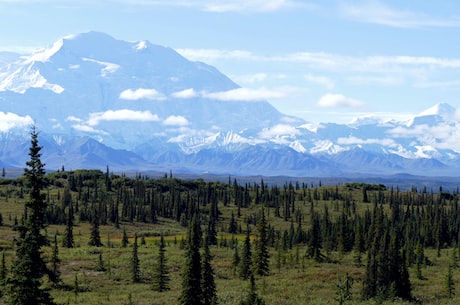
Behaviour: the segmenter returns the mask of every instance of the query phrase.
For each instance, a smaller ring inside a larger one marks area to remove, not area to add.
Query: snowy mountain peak
[[[435,115],[440,116],[444,118],[452,118],[452,117],[455,113],[456,109],[447,103],[443,102],[441,102],[425,110],[418,115],[417,114],[418,117],[423,116],[430,116]]]
[[[442,102],[435,105],[427,109],[415,116],[406,123],[406,126],[409,127],[416,125],[423,125],[434,126],[438,124],[442,121],[450,121],[454,119],[455,115],[456,109],[450,105],[446,103]]]
[[[60,39],[54,43],[51,47],[35,51],[24,63],[43,62],[49,61],[51,57],[57,53],[62,47],[64,43],[64,39]]]

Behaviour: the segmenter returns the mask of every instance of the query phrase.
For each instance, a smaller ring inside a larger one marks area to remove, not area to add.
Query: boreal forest
[[[284,304],[460,304],[458,293],[460,257],[460,195],[458,190],[430,189],[415,185],[410,189],[358,182],[333,185],[299,182],[294,179],[278,184],[267,184],[262,177],[255,181],[240,183],[238,177],[228,177],[228,181],[206,181],[202,179],[178,179],[171,172],[155,178],[140,174],[131,175],[98,170],[66,170],[64,166],[57,171],[45,172],[37,133],[33,130],[29,156],[23,175],[13,178],[8,176],[8,169],[3,169],[0,181],[0,282],[1,304],[176,304],[191,305]]]

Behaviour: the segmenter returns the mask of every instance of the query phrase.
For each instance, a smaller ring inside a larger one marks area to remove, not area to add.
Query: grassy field
[[[86,222],[76,222],[74,229],[75,247],[70,249],[59,247],[60,269],[63,284],[58,288],[51,287],[52,294],[58,304],[98,304],[102,305],[127,304],[177,304],[181,288],[181,272],[184,261],[184,252],[181,242],[185,237],[186,229],[170,219],[160,218],[156,224],[122,222],[118,229],[111,225],[100,226],[101,238],[104,246],[99,248],[87,246],[90,235],[90,225]],[[341,257],[335,252],[329,253],[330,263],[319,263],[305,257],[306,245],[298,245],[289,250],[277,251],[271,247],[270,275],[266,277],[257,277],[256,282],[259,294],[267,304],[276,305],[329,304],[339,304],[336,300],[337,284],[340,278],[348,274],[352,280],[352,298],[344,304],[410,304],[399,300],[381,302],[377,300],[362,300],[361,294],[366,260],[363,254],[363,266],[357,268],[353,262],[353,253],[348,253]],[[240,279],[232,264],[234,250],[229,246],[231,239],[237,239],[240,248],[245,234],[233,235],[221,233],[228,225],[231,213],[235,211],[234,206],[222,207],[218,233],[219,245],[211,247],[219,300],[220,305],[237,305],[248,291],[249,283]],[[442,249],[439,257],[434,249],[426,249],[425,253],[433,265],[423,267],[422,272],[424,280],[417,279],[414,267],[410,269],[410,277],[416,304],[460,304],[460,294],[447,299],[446,277],[453,249]],[[12,229],[15,219],[20,219],[24,209],[23,204],[25,199],[19,196],[21,190],[10,185],[0,185],[0,212],[3,217],[3,226],[0,226],[0,247],[5,253],[8,267],[14,255],[13,243],[16,233]],[[155,292],[152,288],[152,276],[158,253],[159,234],[165,234],[167,263],[170,273],[170,290],[162,293]],[[136,232],[138,236],[144,236],[145,242],[138,247],[142,282],[133,284],[131,280],[131,262],[133,237]],[[327,206],[333,219],[338,215],[342,201],[315,201],[314,210],[320,212]],[[267,219],[269,224],[280,229],[289,229],[291,222],[275,217],[273,209],[267,209]],[[57,234],[60,247],[65,228],[63,225],[51,225],[46,229],[50,240]],[[369,208],[369,204],[360,203],[361,192],[352,190],[347,193],[358,202],[356,208],[359,212],[363,212]],[[259,208],[252,205],[249,209],[242,209],[242,216],[237,220],[240,224],[248,217],[258,212]],[[309,215],[312,204],[300,201],[295,203],[304,215]],[[52,187],[47,192],[50,201],[56,200],[62,189],[58,187]],[[121,247],[123,229],[127,232],[130,242],[126,248]],[[51,258],[51,247],[43,250],[45,257]],[[460,282],[458,271],[454,269],[454,283]],[[105,271],[97,271],[100,261],[101,256]],[[309,216],[304,219],[304,226],[309,227]]]

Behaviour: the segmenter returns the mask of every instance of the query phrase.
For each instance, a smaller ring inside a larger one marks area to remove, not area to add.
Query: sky
[[[0,51],[26,52],[49,46],[64,36],[91,31],[102,31],[118,39],[132,41],[147,40],[154,44],[171,47],[190,60],[201,61],[214,66],[244,88],[237,93],[251,99],[265,99],[283,113],[297,116],[314,123],[323,122],[346,123],[357,117],[372,116],[401,119],[414,115],[440,102],[445,102],[460,109],[460,0],[430,1],[426,0],[358,0],[354,1],[340,0],[307,1],[303,0],[50,0],[0,0]]]

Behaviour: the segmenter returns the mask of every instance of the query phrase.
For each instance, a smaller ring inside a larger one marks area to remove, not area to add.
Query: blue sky
[[[386,117],[401,118],[421,112],[439,102],[447,102],[456,108],[460,108],[460,0],[430,1],[411,0],[401,1],[367,0],[361,1],[245,0],[96,0],[0,0],[0,26],[3,30],[0,42],[0,50],[29,51],[36,48],[48,46],[63,36],[94,30],[105,32],[116,38],[130,41],[145,40],[174,48],[189,59],[202,61],[215,66],[245,89],[238,92],[252,98],[264,98],[284,113],[295,115],[312,122],[332,122],[345,123],[358,116],[375,115]]]

